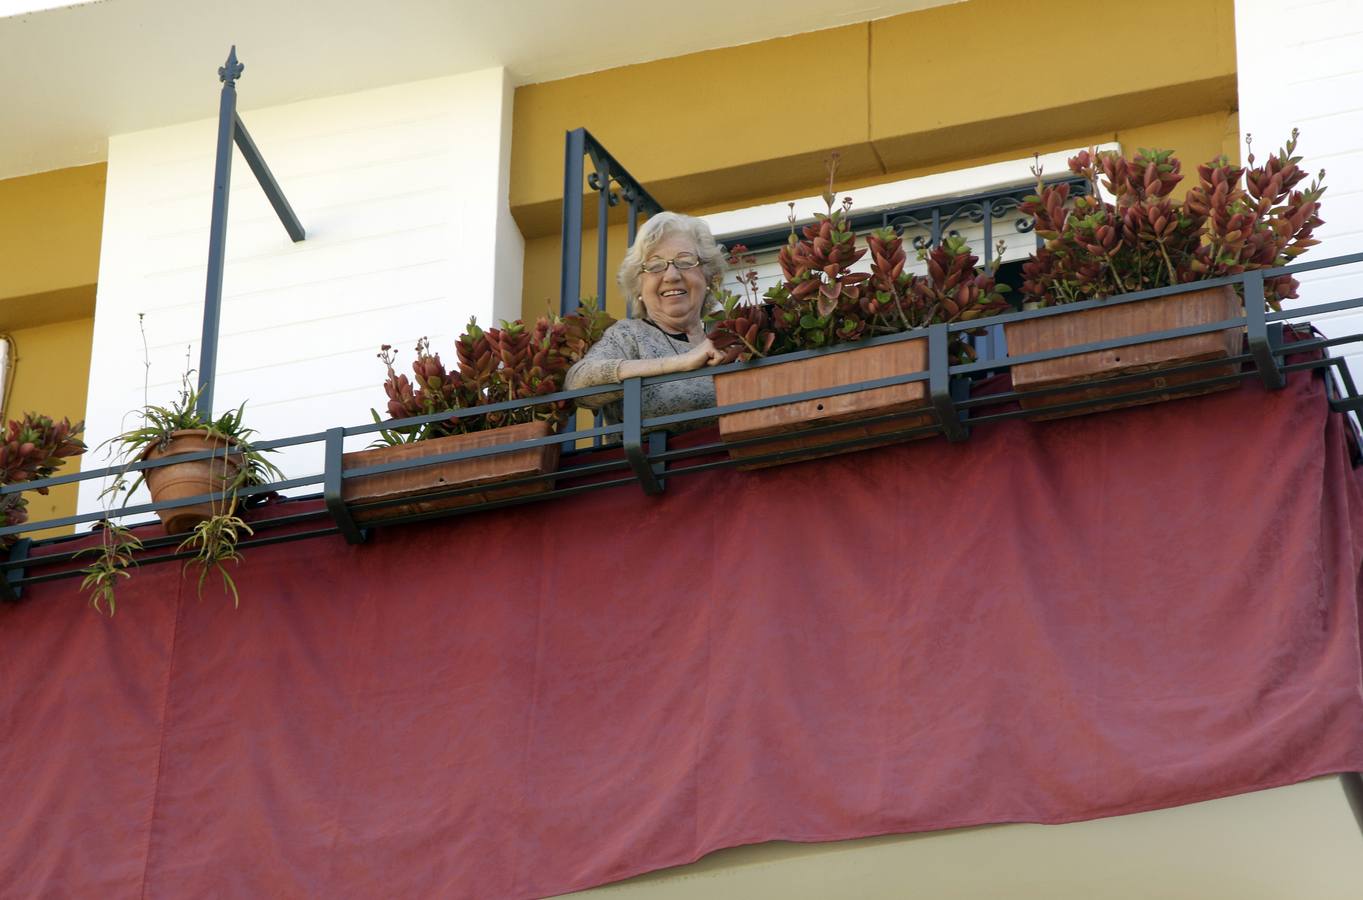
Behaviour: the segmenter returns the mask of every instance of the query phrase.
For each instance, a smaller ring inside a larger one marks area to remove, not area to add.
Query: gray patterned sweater
[[[693,348],[689,342],[673,338],[651,323],[636,318],[617,321],[566,375],[565,388],[569,390],[592,386],[621,383],[618,373],[620,361],[650,359],[684,354]],[[713,378],[706,375],[644,387],[642,399],[642,410],[645,418],[712,407],[715,403]],[[613,391],[582,398],[577,402],[580,407],[602,410],[608,425],[622,422],[622,391]],[[716,420],[711,417],[670,426],[666,430],[677,432],[712,425]]]

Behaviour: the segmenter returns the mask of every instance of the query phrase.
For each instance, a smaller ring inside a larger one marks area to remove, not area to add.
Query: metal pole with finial
[[[223,86],[221,91],[215,169],[215,175],[208,257],[204,314],[202,328],[198,386],[197,411],[204,420],[212,421],[213,384],[216,368],[218,336],[220,319],[227,218],[231,176],[232,152],[236,121],[236,82],[245,68],[237,59],[233,44],[225,64],[217,70]]]
[[[206,288],[196,410],[204,420],[211,420],[221,306],[227,220],[233,144],[239,149],[292,241],[301,243],[305,238],[305,230],[236,111],[236,80],[244,70],[233,45],[224,66],[217,70],[223,86],[221,93],[215,167],[215,179],[209,245]]]

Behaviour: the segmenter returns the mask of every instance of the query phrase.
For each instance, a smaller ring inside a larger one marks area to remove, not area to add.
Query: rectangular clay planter
[[[479,458],[463,460],[344,480],[342,495],[347,504],[384,499],[411,498],[410,502],[368,510],[354,509],[351,514],[358,524],[378,522],[406,515],[431,512],[545,492],[552,488],[552,479],[498,488],[498,482],[557,470],[561,445],[550,444]],[[546,422],[538,421],[489,430],[343,454],[343,472],[382,464],[513,443],[548,436],[551,430]],[[424,499],[424,495],[433,491],[487,484],[487,489],[452,497]]]
[[[1197,361],[1229,357],[1241,352],[1243,327],[1146,343],[1011,367],[1013,384],[1018,393],[1074,384],[1082,387],[1034,398],[1022,397],[1019,403],[1027,410],[1084,400],[1099,400],[1126,392],[1169,388],[1154,396],[1113,401],[1069,411],[1041,412],[1030,419],[1054,419],[1208,393],[1235,387],[1235,383],[1179,389],[1189,382],[1236,374],[1240,365],[1211,366],[1172,375],[1158,375],[1161,370]],[[1242,314],[1242,303],[1230,286],[1226,286],[1003,325],[1009,355],[1021,355],[1235,318]],[[1144,372],[1152,373],[1151,378],[1105,386],[1105,380]]]
[[[741,465],[745,470],[862,449],[906,439],[897,436],[844,449],[821,449],[836,441],[881,435],[917,427],[933,421],[932,413],[862,425],[859,420],[885,414],[913,410],[927,406],[927,382],[920,381],[720,416],[719,427],[721,438],[727,442],[777,435],[790,435],[760,444],[728,449],[732,459],[745,459],[786,450],[807,449],[795,457]],[[727,405],[926,370],[927,339],[917,339],[862,348],[718,375],[714,378],[717,403]],[[845,422],[847,427],[812,435],[800,433],[812,426]]]

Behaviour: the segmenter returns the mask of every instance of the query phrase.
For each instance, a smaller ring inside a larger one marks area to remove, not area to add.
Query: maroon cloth
[[[773,839],[817,841],[999,822],[1062,822],[1166,807],[1363,768],[1363,730],[1358,609],[1363,507],[1338,416],[1328,415],[1319,381],[1298,373],[1280,394],[1250,384],[1232,393],[1052,423],[983,426],[962,446],[932,440],[750,473],[720,470],[677,477],[658,498],[628,486],[444,522],[384,529],[365,547],[330,537],[251,550],[239,571],[240,610],[215,592],[201,602],[175,566],[148,567],[121,591],[114,619],[94,614],[71,581],[31,588],[27,602],[0,610],[0,892],[7,896],[409,896],[530,897],[564,892],[695,859],[716,848]]]

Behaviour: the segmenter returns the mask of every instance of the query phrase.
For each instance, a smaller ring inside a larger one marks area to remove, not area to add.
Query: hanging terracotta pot
[[[216,454],[211,458],[175,463],[145,470],[145,479],[153,501],[159,503],[212,493],[221,493],[237,478],[243,461],[242,453],[232,450],[236,442],[207,430],[175,430],[166,444],[150,446],[141,456],[147,460],[158,460],[180,455],[211,450]],[[236,503],[220,500],[159,510],[158,515],[169,534],[180,534],[188,532],[217,513],[232,513]]]

